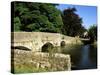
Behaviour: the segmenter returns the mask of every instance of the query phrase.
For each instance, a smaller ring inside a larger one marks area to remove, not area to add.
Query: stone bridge
[[[81,41],[85,44],[90,44],[91,43],[90,38],[80,38]]]
[[[53,33],[39,32],[12,32],[11,35],[11,46],[14,47],[19,47],[17,46],[25,47],[33,51],[41,51],[43,46],[47,43],[49,42],[50,43],[54,46],[61,46],[61,43],[62,41],[66,43],[64,44],[75,44],[80,43],[78,44],[82,43],[80,39],[76,37],[71,37],[63,35],[59,33]]]

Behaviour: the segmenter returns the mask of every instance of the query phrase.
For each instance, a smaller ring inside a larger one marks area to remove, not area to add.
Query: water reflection
[[[84,46],[83,46],[81,50],[82,50],[81,60],[78,65],[79,67],[77,68],[83,69],[87,69],[91,67],[92,65],[92,63],[89,55],[90,51],[89,53],[90,49],[90,47],[89,49],[90,45],[86,45]]]
[[[70,54],[71,56],[72,66],[72,70],[76,70],[87,69],[93,69],[97,68],[97,48],[93,46],[89,45],[85,45],[83,46],[79,46],[77,47],[73,46],[73,48],[71,47],[72,48],[68,47],[70,48],[67,47],[65,48],[63,53]]]

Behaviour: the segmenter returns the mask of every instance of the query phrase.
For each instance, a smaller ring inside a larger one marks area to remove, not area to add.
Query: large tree
[[[12,5],[14,7],[14,11],[12,13],[14,17],[13,16],[14,20],[13,18],[14,22],[14,27],[12,26],[13,27],[12,30],[13,32],[13,30],[16,31],[36,31],[51,32],[60,32],[60,29],[63,24],[62,19],[60,13],[60,12],[61,11],[57,10],[56,6],[55,8],[56,4],[42,3],[25,2],[13,2]],[[16,22],[17,20],[17,24]]]
[[[89,27],[91,28],[88,29],[88,33],[90,38],[90,41],[93,42],[96,40],[97,40],[97,25],[93,25]]]
[[[82,20],[79,16],[79,15],[75,13],[77,11],[76,8],[67,8],[69,9],[65,9],[63,12],[62,16],[64,25],[62,27],[62,33],[66,35],[71,36],[81,35],[85,30],[85,29],[82,25]]]

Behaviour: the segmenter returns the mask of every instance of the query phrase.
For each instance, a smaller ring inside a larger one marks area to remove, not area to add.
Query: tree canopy
[[[76,8],[68,8],[63,10],[65,11],[61,11],[55,7],[59,4],[42,3],[25,2],[23,2],[15,1],[13,2],[12,3],[12,25],[11,29],[12,33],[14,30],[15,32],[18,31],[23,31],[30,32],[34,31],[47,32],[56,33],[60,33],[70,36],[81,36],[86,30],[82,24],[83,22],[81,17],[77,14],[75,13],[77,12]],[[92,35],[90,34],[95,33],[93,34],[97,37],[96,31],[94,32],[95,28],[94,26],[90,28],[89,31],[90,36],[92,37]],[[93,29],[93,32],[91,32],[92,31]]]
[[[63,12],[63,15],[62,16],[64,25],[62,27],[62,33],[66,35],[72,36],[81,35],[85,30],[85,29],[82,25],[82,18],[80,18],[78,14],[74,13],[77,11],[76,8],[67,8],[69,9],[65,9]]]
[[[14,19],[13,18],[14,22],[14,27],[12,26],[13,27],[12,30],[13,31],[29,31],[27,32],[35,31],[39,31],[46,32],[44,31],[49,32],[60,32],[61,29],[60,29],[63,24],[62,19],[60,13],[60,12],[55,6],[58,4],[41,3],[24,2],[20,2],[16,1],[18,2],[13,2],[12,4],[14,8],[14,11],[12,12]]]
[[[96,40],[97,40],[97,25],[92,25],[88,30],[89,38],[90,36],[90,41],[92,42]]]

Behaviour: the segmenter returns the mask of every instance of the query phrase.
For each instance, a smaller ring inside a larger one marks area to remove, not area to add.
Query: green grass
[[[19,65],[15,66],[14,72],[15,74],[22,73],[27,73],[40,72],[47,72],[48,71],[45,67],[44,69],[42,68],[38,68],[38,69],[33,66],[22,65]]]

